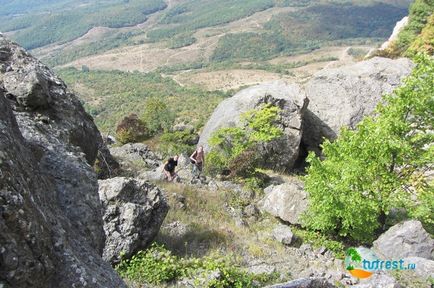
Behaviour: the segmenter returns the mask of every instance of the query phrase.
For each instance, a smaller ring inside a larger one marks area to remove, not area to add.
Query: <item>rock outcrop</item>
[[[124,283],[110,266],[102,260],[101,255],[105,240],[98,190],[97,178],[92,168],[102,141],[99,133],[90,116],[86,114],[78,99],[66,89],[66,85],[47,68],[14,43],[10,42],[0,34],[0,88],[0,115],[0,225],[1,229],[0,242],[0,278],[12,287],[125,287]]]
[[[429,233],[425,231],[420,221],[410,220],[393,226],[379,237],[373,244],[373,248],[375,252],[383,256],[387,259],[400,259],[408,257],[419,257],[434,260],[434,239],[432,239]]]
[[[277,81],[254,86],[241,91],[232,97],[221,102],[214,112],[204,128],[198,143],[203,145],[206,151],[210,149],[208,141],[214,132],[221,128],[240,125],[240,116],[244,113],[259,107],[263,104],[272,104],[277,106],[282,109],[277,125],[284,130],[284,135],[266,145],[259,153],[261,154],[259,158],[263,159],[265,166],[275,169],[284,170],[290,170],[294,165],[299,155],[299,150],[302,134],[302,118],[308,102],[303,90],[297,84],[287,84],[281,81]]]
[[[121,253],[128,258],[141,249],[145,249],[156,236],[165,217],[168,211],[169,207],[163,194],[156,186],[142,180],[137,180],[133,178],[116,177],[109,179],[99,181],[99,194],[103,205],[104,213],[103,217],[104,221],[104,228],[106,235],[106,240],[103,255],[104,259],[114,264],[119,262]]]
[[[142,143],[129,143],[119,147],[110,147],[110,152],[112,156],[120,163],[120,166],[123,171],[133,175],[137,174],[137,172],[144,169],[149,170],[155,169],[160,166],[161,162],[161,157],[150,150],[148,146]]]
[[[384,94],[392,92],[396,87],[400,85],[402,79],[411,72],[413,65],[411,61],[405,58],[398,59],[394,60],[385,58],[376,57],[369,60],[361,62],[351,65],[333,69],[325,69],[318,72],[309,80],[305,86],[306,94],[309,99],[309,104],[308,109],[304,115],[303,142],[308,150],[319,152],[319,145],[323,142],[323,137],[334,140],[342,127],[354,128],[365,116],[371,114],[377,105],[381,100]]]
[[[308,204],[308,196],[304,189],[303,184],[298,181],[290,182],[275,186],[274,185],[267,187],[264,191],[266,196],[258,203],[260,209],[269,213],[274,216],[279,218],[284,221],[293,224],[301,224],[300,215],[307,210]]]

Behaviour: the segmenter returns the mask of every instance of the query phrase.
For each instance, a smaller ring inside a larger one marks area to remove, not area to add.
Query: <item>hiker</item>
[[[169,158],[164,165],[164,173],[167,180],[168,181],[170,182],[176,179],[177,175],[175,171],[176,167],[178,163],[178,155],[175,156],[170,158]]]
[[[193,167],[192,174],[198,178],[199,178],[201,173],[202,173],[203,168],[205,159],[205,155],[204,151],[203,146],[198,146],[197,148],[190,157],[191,162],[193,165]]]

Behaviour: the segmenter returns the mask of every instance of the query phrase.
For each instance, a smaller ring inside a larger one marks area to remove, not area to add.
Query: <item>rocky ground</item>
[[[308,196],[299,177],[293,173],[307,149],[318,151],[320,135],[333,139],[341,126],[353,126],[381,100],[381,95],[397,86],[402,78],[411,71],[411,61],[376,58],[355,65],[320,72],[306,84],[295,85],[275,82],[249,88],[221,103],[205,127],[199,142],[206,146],[210,134],[218,128],[239,124],[239,115],[264,103],[273,103],[283,110],[278,124],[284,131],[283,136],[260,150],[261,160],[274,159],[265,174],[269,176],[267,189],[253,189],[227,180],[204,177],[194,178],[191,172],[191,164],[184,154],[178,164],[179,181],[170,184],[162,180],[162,157],[141,143],[107,147],[95,125],[78,100],[50,70],[18,46],[10,42],[0,34],[0,221],[0,287],[125,287],[124,282],[109,264],[118,264],[121,255],[128,257],[147,247],[154,240],[164,244],[177,255],[199,257],[211,254],[232,255],[243,269],[252,273],[274,273],[279,287],[430,287],[429,277],[433,277],[434,242],[418,221],[396,223],[376,240],[371,250],[385,258],[403,258],[416,263],[420,269],[393,274],[380,273],[365,281],[359,281],[349,275],[344,268],[343,256],[344,244],[315,233],[310,234],[300,227],[300,215],[308,206]],[[193,279],[184,279],[171,287],[195,287]],[[341,110],[338,114],[330,112],[331,106]],[[144,283],[128,283],[134,287]]]

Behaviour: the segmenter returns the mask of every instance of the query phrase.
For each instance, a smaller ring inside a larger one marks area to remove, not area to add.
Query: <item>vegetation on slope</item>
[[[306,188],[310,196],[310,208],[306,218],[306,223],[310,228],[360,241],[371,241],[378,231],[385,228],[385,217],[392,208],[405,208],[411,217],[420,219],[431,232],[434,226],[434,192],[432,180],[428,179],[424,173],[432,168],[434,156],[434,136],[432,132],[434,127],[434,59],[422,57],[418,59],[418,64],[411,76],[406,79],[405,83],[391,95],[385,98],[386,103],[378,106],[375,115],[367,117],[353,130],[343,129],[337,140],[333,142],[325,141],[322,148],[325,159],[322,161],[312,153],[308,157],[309,166],[305,180]]]
[[[279,14],[266,23],[264,32],[256,32],[229,34],[221,39],[212,57],[213,61],[224,61],[230,59],[248,59],[255,60],[268,59],[272,57],[309,51],[316,49],[333,41],[340,40],[383,38],[387,38],[396,21],[406,15],[406,9],[384,4],[377,4],[369,6],[345,5],[335,5],[330,4],[312,6],[299,11]]]
[[[165,8],[167,4],[162,0],[138,0],[116,1],[101,2],[92,4],[88,3],[72,7],[74,9],[55,9],[35,15],[34,13],[15,16],[3,16],[0,20],[0,29],[4,32],[19,30],[12,35],[15,40],[27,49],[32,49],[57,42],[66,42],[82,36],[92,28],[100,26],[116,28],[135,25],[144,22],[148,15]]]
[[[432,14],[428,19],[427,23],[419,35],[413,42],[407,51],[409,53],[408,54],[412,55],[416,54],[420,52],[425,53],[429,55],[434,55],[434,14]]]
[[[149,32],[148,36],[151,40],[156,41],[167,38],[190,31],[194,31],[201,28],[209,27],[227,23],[249,16],[257,12],[262,11],[277,6],[296,6],[309,4],[310,0],[298,0],[294,1],[276,0],[253,0],[245,1],[223,0],[218,1],[210,0],[192,0],[180,4],[167,11],[159,23],[164,24],[171,24],[166,28],[158,28]]]
[[[428,43],[431,41],[432,44],[432,38],[426,38],[433,34],[433,28],[432,19],[434,11],[434,0],[415,0],[413,4],[410,6],[409,13],[409,22],[400,33],[397,40],[392,44],[390,48],[386,51],[388,55],[394,57],[406,54],[410,54],[421,44],[413,43],[416,42]],[[424,33],[424,35],[420,35],[425,26],[426,26]],[[413,51],[407,51],[412,45]]]
[[[96,123],[100,130],[106,133],[113,133],[117,123],[124,117],[132,113],[143,115],[146,109],[148,99],[158,99],[165,103],[170,111],[179,122],[189,123],[198,128],[203,125],[219,102],[229,94],[221,92],[209,92],[196,88],[188,88],[180,86],[170,78],[166,78],[156,73],[145,74],[137,72],[132,73],[116,71],[93,71],[85,72],[71,68],[58,71],[61,77],[82,99],[87,110],[95,119]]]

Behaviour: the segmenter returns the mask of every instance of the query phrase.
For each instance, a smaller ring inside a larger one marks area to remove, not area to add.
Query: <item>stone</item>
[[[376,273],[375,273],[370,277],[366,279],[361,279],[359,283],[355,285],[354,285],[350,287],[357,288],[403,288],[393,277],[383,272],[378,272]]]
[[[279,225],[273,229],[272,234],[274,239],[285,245],[290,245],[293,243],[294,239],[294,235],[292,232],[290,227],[285,225]]]
[[[334,288],[335,286],[328,282],[327,281],[326,279],[322,278],[305,278],[303,279],[299,279],[284,283],[268,286],[265,288]]]
[[[308,207],[308,196],[303,187],[302,183],[298,181],[295,181],[275,186],[274,185],[267,187],[264,191],[266,196],[257,204],[261,211],[267,212],[274,216],[279,218],[284,221],[293,224],[301,224],[300,216]]]
[[[162,191],[154,185],[143,180],[139,180],[132,178],[116,177],[105,180],[99,180],[99,193],[104,211],[103,218],[106,237],[105,245],[103,253],[103,259],[114,264],[119,263],[121,254],[128,258],[140,250],[146,249],[156,236],[165,217],[169,208]]]
[[[155,153],[146,145],[142,143],[129,143],[119,147],[110,147],[110,152],[113,156],[120,164],[122,170],[129,172],[133,175],[137,175],[143,170],[152,170],[157,168],[161,166],[162,161],[161,156]]]
[[[373,248],[376,253],[384,257],[384,259],[400,259],[408,257],[420,257],[432,260],[434,259],[434,242],[429,233],[425,231],[420,221],[410,220],[395,225],[381,235],[378,239],[373,242]]]
[[[275,105],[282,109],[281,113],[276,125],[283,130],[283,135],[258,149],[257,153],[261,165],[268,168],[280,170],[292,170],[299,155],[299,150],[302,134],[302,119],[308,103],[308,101],[303,90],[296,84],[288,84],[282,81],[276,81],[250,87],[239,92],[232,97],[222,101],[214,111],[204,128],[200,137],[199,144],[204,146],[205,151],[210,151],[210,146],[208,142],[213,133],[220,128],[238,126],[240,125],[240,116],[246,112],[257,108],[264,104],[270,104]]]
[[[366,61],[362,61],[354,64],[337,68],[325,69],[318,72],[306,83],[305,88],[306,94],[309,99],[309,105],[303,119],[303,136],[302,143],[308,150],[319,152],[319,146],[322,142],[324,138],[334,140],[342,127],[354,128],[363,118],[363,117],[372,113],[374,109],[381,100],[383,95],[391,92],[400,85],[402,80],[405,76],[409,75],[414,65],[410,60],[403,58],[394,60],[386,58],[375,57]]]
[[[417,257],[408,257],[403,259],[405,264],[415,264],[416,266],[414,270],[414,273],[420,277],[424,279],[434,278],[434,260],[430,260],[425,258]]]
[[[101,136],[91,118],[85,111],[77,97],[68,91],[65,84],[45,66],[31,56],[20,47],[0,35],[1,64],[12,68],[0,73],[0,246],[0,278],[13,287],[126,287],[122,280],[108,263],[101,258],[105,240],[98,190],[98,184],[96,175],[92,168],[102,141]],[[6,78],[7,88],[2,87]]]

